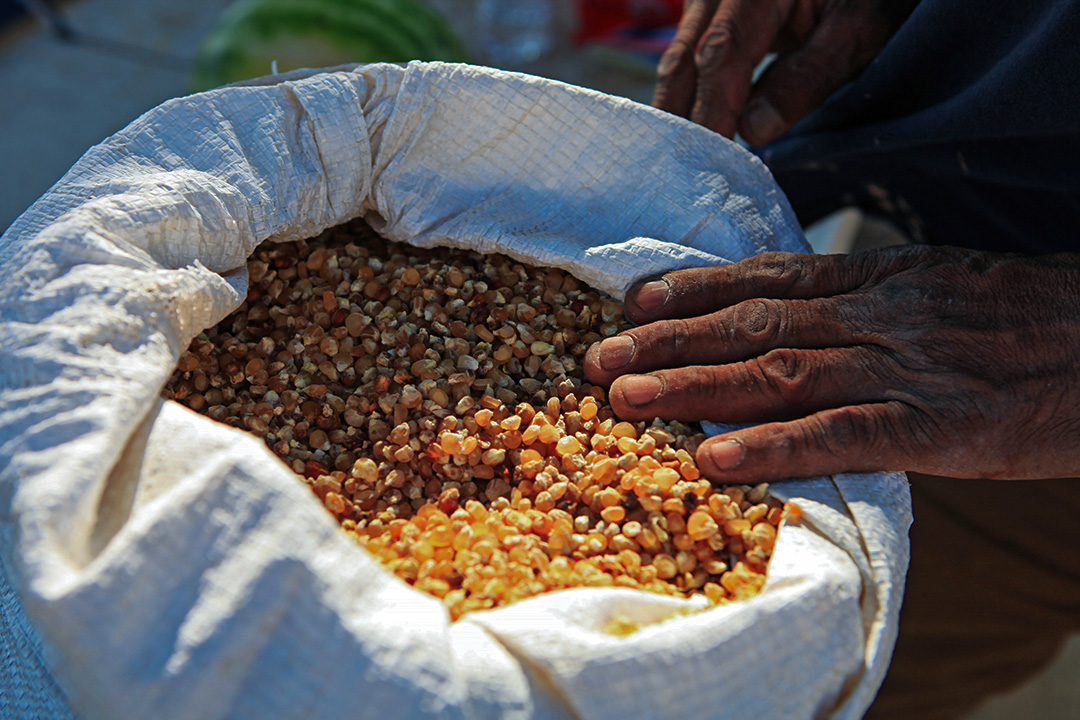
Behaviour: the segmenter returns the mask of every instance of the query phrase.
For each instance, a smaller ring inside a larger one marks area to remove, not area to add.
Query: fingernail
[[[599,364],[605,370],[616,370],[625,366],[631,361],[635,353],[635,343],[633,338],[629,336],[618,336],[604,339],[600,344],[599,355]]]
[[[666,302],[668,295],[669,287],[667,282],[663,280],[654,280],[643,284],[637,291],[634,297],[635,304],[644,312],[650,314],[662,308]]]
[[[707,445],[701,449],[705,454],[705,459],[713,465],[717,470],[729,470],[734,469],[742,463],[746,455],[746,449],[744,445],[736,440],[725,440]]]
[[[767,100],[760,98],[750,103],[745,110],[743,120],[748,141],[755,144],[767,142],[782,134],[786,128],[785,122],[779,113]]]
[[[654,400],[661,392],[663,388],[663,382],[655,376],[643,375],[625,376],[621,382],[621,390],[626,401],[633,406],[638,406],[646,404]]]

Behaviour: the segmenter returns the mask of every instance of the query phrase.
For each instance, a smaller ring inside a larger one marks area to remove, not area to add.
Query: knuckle
[[[670,346],[673,351],[681,354],[686,351],[691,342],[691,338],[693,334],[688,321],[683,318],[672,321],[670,340]]]
[[[810,272],[807,256],[793,253],[774,251],[757,256],[753,265],[746,269],[754,275],[769,280],[771,286],[781,293],[787,292],[799,285],[807,278]]]
[[[730,53],[736,51],[740,44],[740,34],[736,25],[731,21],[717,22],[705,32],[698,44],[696,54],[696,60],[699,67],[706,67],[714,65],[720,62]]]
[[[789,308],[783,301],[772,299],[755,299],[742,302],[734,306],[732,314],[732,326],[731,330],[732,340],[748,344],[772,343],[779,340],[790,316]]]
[[[857,406],[845,406],[826,413],[819,413],[809,417],[803,425],[804,430],[803,445],[812,452],[834,458],[844,458],[850,456],[859,447],[865,444],[868,429],[864,410]]]
[[[904,245],[879,248],[841,256],[851,272],[864,279],[868,285],[877,285],[894,276],[916,268],[929,266],[932,262],[932,258],[938,256],[939,252],[948,252],[942,248],[913,245]]]
[[[733,338],[732,330],[729,323],[725,319],[728,314],[723,311],[718,311],[703,317],[702,334],[707,338],[707,342],[719,347],[722,347],[731,342]]]
[[[694,65],[694,53],[693,46],[689,41],[676,37],[662,55],[657,70],[658,79],[667,80]]]
[[[686,388],[696,397],[703,399],[717,399],[722,398],[730,394],[730,386],[725,379],[720,373],[713,370],[708,372],[696,373],[693,377],[693,383]]]
[[[831,454],[842,456],[848,453],[857,446],[878,447],[880,443],[880,426],[875,422],[867,408],[862,406],[844,406],[834,411],[830,427],[823,431],[823,442],[830,448]]]
[[[888,322],[915,331],[920,335],[934,332],[940,327],[949,325],[953,318],[963,311],[965,305],[963,292],[958,292],[956,287],[942,278],[932,278],[901,275],[883,283],[878,294],[878,314]]]
[[[811,436],[811,432],[807,425],[808,421],[785,424],[770,440],[770,444],[775,450],[778,457],[783,458],[785,463],[793,469],[797,468],[801,457],[811,451],[814,446]]]
[[[812,391],[814,373],[813,367],[799,351],[788,349],[775,349],[754,361],[758,374],[767,387],[787,404],[799,404],[807,400]]]
[[[645,408],[645,417],[656,417],[658,407],[669,408],[673,410],[671,417],[678,415],[682,420],[698,420],[709,417],[717,399],[729,394],[730,386],[726,384],[723,376],[711,367],[696,367],[659,371],[653,375],[662,378],[663,390],[658,400],[659,405],[654,404],[649,408]]]
[[[662,351],[665,355],[675,358],[681,357],[690,347],[694,333],[689,321],[685,319],[674,319],[656,322],[658,332],[654,337],[651,344],[657,345],[656,350]]]
[[[880,428],[873,420],[867,408],[860,406],[846,406],[832,410],[816,413],[794,423],[783,444],[790,461],[797,463],[801,457],[831,458],[846,463],[861,455],[867,448],[876,447]]]

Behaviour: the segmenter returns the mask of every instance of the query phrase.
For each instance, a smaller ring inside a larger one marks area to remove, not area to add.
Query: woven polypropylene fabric
[[[41,644],[36,630],[26,617],[15,590],[11,586],[0,558],[0,718],[7,720],[73,720],[74,716],[70,711],[65,698],[43,658]]]
[[[413,63],[266,81],[169,101],[89,152],[0,239],[0,555],[41,640],[49,671],[81,716],[97,718],[654,718],[677,712],[699,718],[857,718],[871,701],[892,650],[904,574],[910,505],[903,476],[883,474],[793,483],[785,489],[803,508],[803,522],[781,530],[764,591],[754,599],[659,623],[687,603],[647,593],[594,588],[543,595],[451,624],[443,605],[399,582],[339,530],[317,499],[257,440],[159,398],[161,388],[190,339],[240,305],[247,290],[246,259],[262,241],[300,239],[362,214],[392,240],[472,248],[565,268],[590,284],[619,296],[636,279],[653,272],[737,260],[768,249],[805,250],[800,228],[763,165],[739,147],[700,127],[636,103],[537,78],[460,65]],[[602,632],[616,611],[647,625],[626,639]]]

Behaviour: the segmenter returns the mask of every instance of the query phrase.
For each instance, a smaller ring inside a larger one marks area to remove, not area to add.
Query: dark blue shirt
[[[1035,254],[1080,249],[1080,0],[923,0],[872,64],[786,135],[759,150],[805,223],[842,206],[853,204],[890,217],[917,241],[989,250],[1011,250]]]

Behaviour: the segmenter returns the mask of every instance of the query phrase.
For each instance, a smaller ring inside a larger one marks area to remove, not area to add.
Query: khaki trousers
[[[960,480],[911,474],[914,520],[911,532],[912,554],[895,653],[882,689],[866,717],[873,720],[913,719],[932,720],[963,717],[987,699],[1025,682],[1052,661],[1073,632],[1080,630],[1080,479],[1025,481]]]

